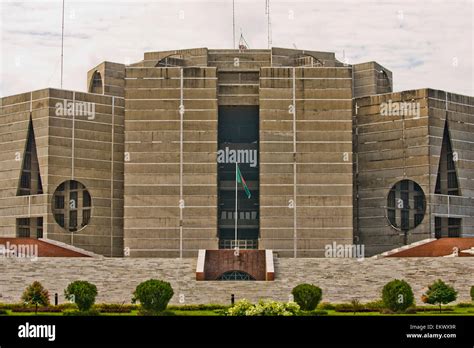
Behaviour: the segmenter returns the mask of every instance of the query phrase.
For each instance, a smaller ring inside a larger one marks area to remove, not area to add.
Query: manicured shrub
[[[222,310],[226,310],[230,307],[229,305],[217,304],[190,304],[188,305],[170,305],[166,308],[170,310],[189,311],[199,311],[199,310],[203,311]]]
[[[242,299],[242,300],[237,301],[234,305],[227,310],[226,315],[233,316],[245,316],[248,309],[249,310],[252,306],[253,308],[253,304],[247,300],[246,299]]]
[[[320,310],[316,309],[318,310],[308,311],[301,311],[297,314],[300,316],[323,316],[328,315],[328,312],[324,310]]]
[[[53,307],[60,309],[61,310],[65,310],[69,309],[74,310],[72,309],[76,310],[78,309],[77,305],[74,303],[70,303],[66,302],[66,303],[59,304],[56,306]]]
[[[310,311],[315,309],[322,298],[322,290],[318,287],[311,284],[300,284],[294,288],[293,287],[292,294],[295,302],[299,305],[302,310]]]
[[[295,303],[285,303],[273,301],[261,301],[257,304],[253,304],[248,301],[244,299],[239,301],[233,306],[227,310],[226,315],[233,316],[289,316],[298,314],[300,310],[299,306]]]
[[[0,303],[0,309],[6,309],[4,310],[10,309],[14,308],[12,307],[24,306],[24,303]]]
[[[461,308],[469,308],[474,307],[474,303],[463,302],[456,304],[456,307]]]
[[[239,301],[233,306],[227,310],[226,315],[231,316],[292,316],[300,314],[300,309],[299,305],[293,302],[287,303],[280,302],[274,301],[260,301],[256,304],[252,304],[244,299]]]
[[[471,286],[470,291],[471,300],[474,302],[474,286]]]
[[[130,313],[132,310],[132,306],[128,305],[120,304],[95,304],[93,308],[95,310],[96,310],[101,313]]]
[[[439,278],[438,280],[431,284],[425,294],[427,298],[427,303],[432,304],[438,304],[441,313],[441,308],[442,304],[446,304],[456,300],[457,296],[457,292],[455,291],[453,287],[446,284]]]
[[[385,285],[382,291],[382,299],[385,306],[387,308],[394,312],[401,311],[405,310],[414,304],[414,297],[413,292],[410,286],[406,281],[396,279],[391,281]]]
[[[55,307],[40,307],[36,308],[26,307],[18,307],[12,309],[12,312],[17,313],[29,313],[33,312],[38,313],[36,312],[47,313],[59,313],[63,311],[59,308]]]
[[[437,306],[417,306],[416,309],[417,312],[428,312],[439,311],[439,307]],[[453,308],[449,307],[444,307],[440,310],[443,312],[453,312],[454,310]]]
[[[338,303],[340,304],[335,304],[334,307],[335,311],[338,312],[345,313],[354,312],[354,304],[352,303]],[[356,305],[357,307],[355,311],[358,312],[377,312],[381,310],[383,308],[379,308],[367,307],[363,304],[359,304],[359,306]]]
[[[0,309],[0,315],[7,315],[8,314],[6,310],[4,309]]]
[[[49,295],[48,291],[44,288],[40,282],[35,281],[26,288],[21,298],[24,303],[30,305],[35,305],[35,313],[37,313],[39,305],[44,306],[48,306],[50,302],[49,299]]]
[[[163,311],[167,308],[168,303],[174,294],[173,290],[170,283],[159,280],[154,279],[150,279],[139,284],[133,294],[132,303],[139,301],[144,311],[153,314]]]
[[[381,310],[385,308],[385,304],[384,304],[383,300],[379,299],[381,300],[372,301],[368,302],[363,305],[364,308],[376,311],[379,310]]]
[[[247,311],[246,315],[249,316],[293,316],[298,314],[300,310],[299,305],[293,302],[287,303],[278,302],[274,301],[260,301]]]
[[[24,302],[21,303],[1,303],[0,305],[0,309],[3,309],[15,311],[20,311],[23,309],[30,310],[35,308],[28,307]],[[55,306],[51,306],[51,304],[47,307],[42,306],[38,306],[38,311],[40,312],[44,309],[46,308],[53,309],[53,308],[59,310],[59,311],[67,309],[77,309],[77,305],[73,303],[65,303]]]
[[[97,289],[95,285],[86,281],[74,281],[68,285],[64,292],[67,299],[75,303],[81,312],[89,311],[95,302],[95,299],[97,295]]]
[[[321,310],[333,310],[335,309],[335,305],[328,302],[321,302],[318,306],[317,308]]]

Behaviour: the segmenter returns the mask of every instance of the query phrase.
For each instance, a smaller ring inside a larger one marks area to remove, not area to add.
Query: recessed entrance
[[[258,154],[259,128],[259,111],[258,106],[220,106],[219,111],[219,125],[218,136],[219,144],[218,161],[219,195],[218,223],[219,249],[258,249],[259,225],[259,177]],[[237,198],[236,195],[236,162],[250,193],[246,192],[242,184],[237,184]],[[235,224],[237,218],[237,238],[235,238]]]

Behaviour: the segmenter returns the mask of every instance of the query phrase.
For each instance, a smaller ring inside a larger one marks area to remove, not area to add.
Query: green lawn
[[[178,310],[171,310],[176,316],[220,316],[220,310],[194,310],[192,311],[188,310],[184,311]],[[137,310],[133,310],[128,313],[101,313],[101,316],[137,316],[138,312]],[[35,316],[35,312],[12,312],[11,310],[7,310],[7,316]],[[63,316],[63,313],[46,313],[38,312],[37,316]]]
[[[440,313],[435,306],[430,306],[431,311],[419,311],[415,314],[384,314],[377,311],[371,312],[356,312],[356,315],[352,312],[338,312],[333,309],[325,310],[327,312],[327,316],[440,316],[467,316],[465,315],[474,316],[474,304],[465,306],[443,306],[443,308],[450,308],[454,311],[444,311]],[[204,305],[195,309],[194,308],[185,310],[172,306],[166,311],[175,316],[221,316],[224,311],[223,309],[219,309],[209,308]],[[101,316],[138,316],[138,310],[134,309],[128,313],[102,313]],[[8,316],[35,316],[35,312],[13,312],[9,309],[6,310]],[[45,312],[38,312],[37,316],[63,316],[63,313]]]
[[[379,312],[361,312],[354,315],[359,316],[465,316],[467,315],[474,316],[474,308],[463,308],[453,307],[455,311],[445,312],[434,311],[424,312],[418,312],[415,314],[383,314]],[[337,312],[334,310],[327,310],[329,316],[354,316],[353,312]]]

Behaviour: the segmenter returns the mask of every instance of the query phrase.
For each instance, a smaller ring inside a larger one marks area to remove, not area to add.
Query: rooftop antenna
[[[237,48],[236,47],[235,42],[235,0],[233,0],[232,3],[232,17],[233,33],[233,49]]]
[[[271,26],[270,11],[270,0],[266,0],[265,14],[267,15],[267,33],[268,49],[270,49],[272,42]]]
[[[242,50],[249,49],[249,46],[243,35],[242,30],[241,28],[241,33],[239,41],[239,50]]]
[[[345,50],[343,49],[342,59],[344,66],[348,66],[348,59],[347,59],[345,54]]]
[[[64,14],[65,0],[63,0],[62,3],[62,24],[61,43],[61,64],[60,83],[60,87],[62,90],[63,86],[63,69],[64,43]]]

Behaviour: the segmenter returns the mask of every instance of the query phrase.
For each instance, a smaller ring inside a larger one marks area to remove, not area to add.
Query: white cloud
[[[272,0],[271,10],[273,46],[298,48],[334,52],[340,60],[344,52],[350,63],[376,60],[394,72],[395,90],[401,90],[428,87],[443,89],[462,94],[474,95],[473,0],[389,1],[355,1],[350,0],[324,1],[280,1]],[[143,52],[193,47],[230,48],[232,44],[232,1],[148,1],[144,2],[124,1],[66,1],[65,14],[64,89],[85,90],[87,70],[104,60],[120,62],[133,62],[142,59]],[[4,96],[47,87],[59,87],[60,78],[61,24],[62,1],[1,1],[0,18],[0,95]],[[240,37],[240,28],[251,48],[267,48],[267,30],[264,1],[236,0],[236,37]]]

